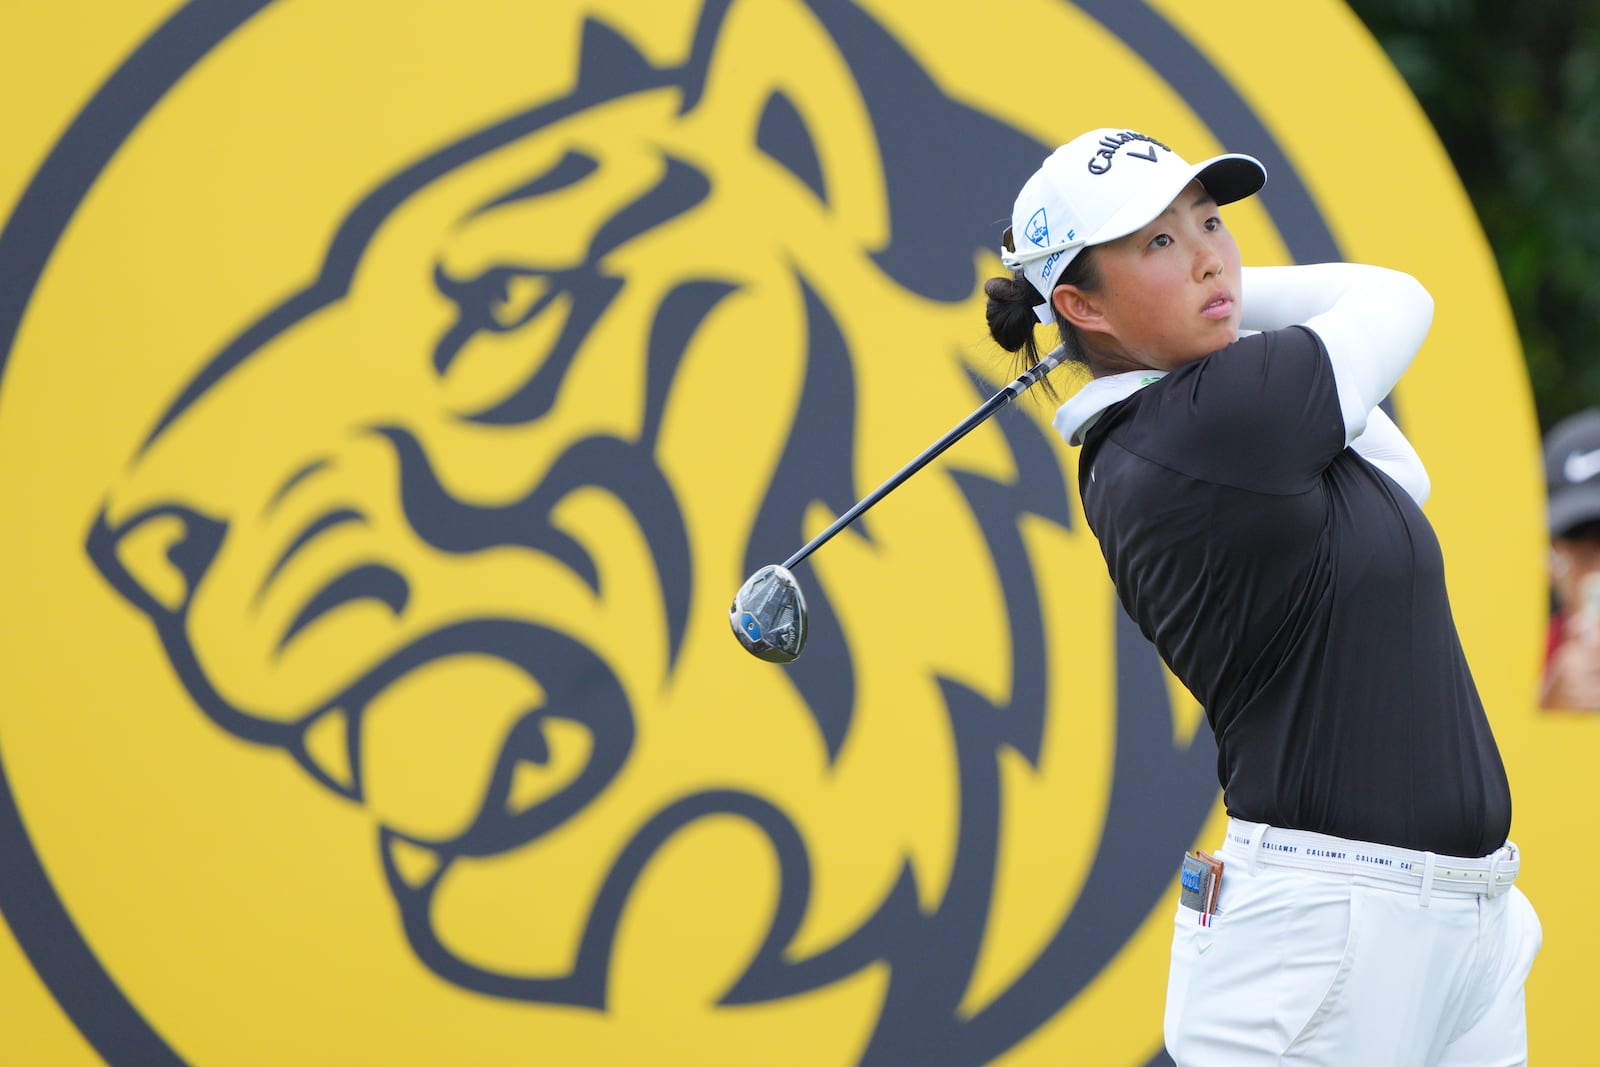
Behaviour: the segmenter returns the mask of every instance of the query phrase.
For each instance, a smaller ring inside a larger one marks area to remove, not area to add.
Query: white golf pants
[[[1231,820],[1219,857],[1225,862],[1216,912],[1203,926],[1196,910],[1177,907],[1164,1027],[1167,1049],[1179,1067],[1253,1067],[1266,1064],[1386,1067],[1508,1067],[1528,1062],[1523,986],[1543,936],[1531,903],[1512,885],[1519,858],[1513,845],[1480,860],[1437,856]]]

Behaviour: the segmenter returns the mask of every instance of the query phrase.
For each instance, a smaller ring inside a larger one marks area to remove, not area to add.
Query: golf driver
[[[1060,363],[1065,350],[1058,346],[999,392],[851,508],[781,564],[771,564],[761,567],[744,582],[733,598],[729,620],[735,636],[747,651],[764,660],[780,663],[793,662],[803,650],[807,634],[807,610],[802,590],[790,570],[910,477],[1016,397],[1027,391]]]

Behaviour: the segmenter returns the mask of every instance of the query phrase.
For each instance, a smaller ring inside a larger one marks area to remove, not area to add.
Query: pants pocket
[[[1219,910],[1208,927],[1200,927],[1195,911],[1179,908],[1175,921],[1164,1030],[1168,1050],[1179,1067],[1234,1067],[1277,1064],[1281,1055],[1307,1026],[1328,995],[1346,953],[1349,883],[1269,867],[1249,872],[1243,862],[1224,873]]]
[[[1362,887],[1352,886],[1342,899],[1325,901],[1305,910],[1306,928],[1302,940],[1303,950],[1285,977],[1286,988],[1294,991],[1284,1004],[1284,1019],[1292,1036],[1285,1048],[1285,1063],[1297,1062],[1295,1054],[1315,1044],[1320,1034],[1331,1029],[1360,1024],[1353,1018],[1345,995],[1360,948],[1364,899]],[[1304,1020],[1296,1030],[1292,1021],[1298,1018]],[[1319,1057],[1308,1062],[1323,1063]]]

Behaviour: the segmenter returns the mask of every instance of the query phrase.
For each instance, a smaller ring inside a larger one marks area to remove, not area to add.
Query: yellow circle
[[[1242,5],[1223,22],[1189,6],[1013,2],[954,19],[896,0],[839,8],[736,0],[705,35],[697,2],[266,7],[193,60],[143,73],[151,106],[119,143],[94,142],[102,168],[46,249],[0,381],[0,490],[17,520],[0,526],[6,613],[0,736],[7,786],[44,878],[128,1009],[189,1063],[515,1061],[851,1064],[935,1021],[966,1034],[949,1061],[1147,1063],[1159,1047],[1170,888],[1141,884],[1154,902],[1077,996],[1052,1002],[1031,971],[1083,899],[1110,805],[1117,738],[1116,608],[1094,543],[1069,512],[1015,517],[1018,557],[1003,559],[969,487],[1016,482],[1029,449],[1051,459],[1046,496],[1071,494],[1073,456],[1048,436],[1048,405],[1025,399],[805,564],[800,578],[854,654],[855,715],[830,726],[781,669],[744,658],[724,629],[725,600],[751,563],[779,559],[969,410],[1009,375],[984,336],[977,281],[1000,268],[990,248],[971,253],[972,297],[942,301],[901,282],[878,256],[906,238],[886,197],[894,114],[909,124],[967,112],[1042,148],[1104,123],[1149,129],[1192,159],[1223,149],[1276,154],[1275,188],[1301,187],[1309,213],[1285,223],[1270,196],[1228,210],[1248,263],[1286,262],[1303,246],[1413,272],[1437,298],[1435,329],[1397,398],[1405,428],[1428,464],[1460,629],[1512,773],[1528,891],[1551,933],[1579,928],[1577,816],[1562,773],[1590,754],[1589,725],[1534,711],[1542,580],[1535,427],[1512,324],[1488,252],[1446,158],[1395,73],[1342,4]],[[75,41],[73,49],[30,48],[2,67],[13,97],[39,101],[1,179],[17,215],[40,208],[22,190],[119,57],[153,34],[168,5],[128,6],[83,39],[66,9],[6,40]],[[1022,684],[1013,658],[1025,642],[1003,572],[1032,580],[1049,676],[1036,751],[998,740],[983,768],[950,712],[953,691],[1002,710]],[[481,618],[548,657],[604,664],[602,689],[575,698],[527,667],[453,644],[363,688],[352,679]],[[87,1050],[39,995],[42,974],[7,947],[0,991],[38,1008],[0,1040],[16,1056],[87,1061]],[[1583,944],[1571,932],[1550,942],[1529,986],[1535,1050],[1557,1059],[1580,1039],[1544,1002],[1579,984]],[[606,226],[655,190],[694,191],[688,172],[708,176],[703,196],[604,249],[604,273],[625,283],[607,304],[574,279]],[[789,527],[761,526],[762,503],[787,455],[832,454],[840,440],[849,463]],[[419,530],[407,494],[429,484],[486,525],[530,540],[449,545],[450,530]],[[818,363],[828,322],[844,341],[851,423],[817,422],[805,388],[840,369]],[[649,356],[655,315],[673,299],[705,304],[667,380]],[[885,111],[872,56],[930,78],[929,112]],[[772,990],[724,1004],[797,898]],[[945,1001],[918,1004],[910,945],[931,929],[972,958],[926,962]],[[524,389],[594,306],[560,389],[541,400]],[[601,926],[612,933],[598,1005],[570,983]],[[1169,679],[1172,752],[1187,752],[1199,711]],[[636,50],[638,66],[581,66],[586,19],[608,58]],[[515,845],[453,855],[449,843],[517,826]],[[583,808],[535,832],[517,819],[582,794]],[[959,206],[998,233],[1008,198]],[[1220,143],[1224,113],[1264,143]],[[539,402],[539,415],[495,424],[484,413]],[[827,981],[796,979],[783,963],[821,960]],[[1201,843],[1216,835],[1215,810],[1186,814]],[[961,820],[992,799],[995,823],[983,834]],[[704,62],[693,93],[662,74]],[[620,870],[632,872],[615,913],[601,905]],[[311,611],[340,573],[350,600]],[[765,136],[806,129],[808,157]],[[679,528],[690,566],[665,579]],[[628,707],[627,741],[597,708]],[[751,545],[753,528],[798,539]],[[960,844],[994,849],[990,871]]]

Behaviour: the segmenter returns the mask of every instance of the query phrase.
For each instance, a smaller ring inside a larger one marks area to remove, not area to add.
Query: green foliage
[[[1517,322],[1542,428],[1581,408],[1600,405],[1600,3],[1583,0],[1352,0],[1349,5],[1382,45],[1423,106],[1458,171],[1493,248]]]

